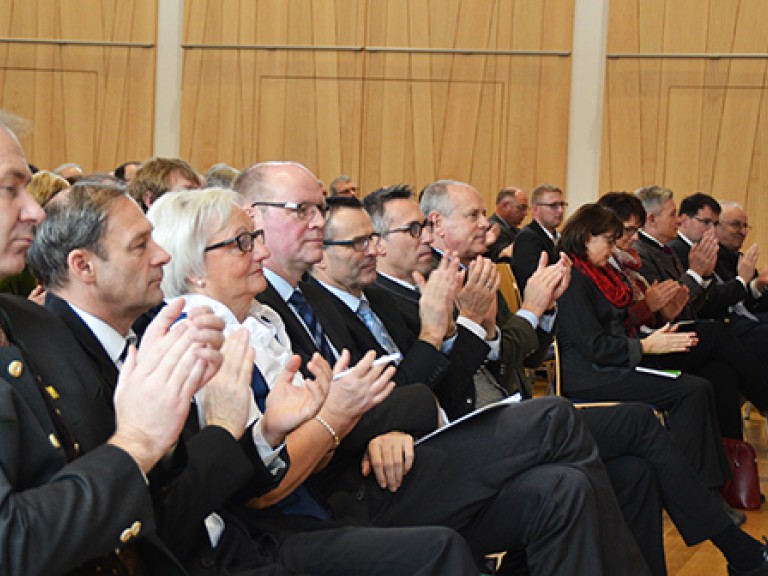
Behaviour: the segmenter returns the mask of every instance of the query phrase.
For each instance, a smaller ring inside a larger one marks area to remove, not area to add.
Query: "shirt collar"
[[[694,243],[683,234],[684,233],[678,232],[678,237],[683,241],[689,246],[692,246],[693,244]]]
[[[413,284],[380,271],[379,270],[378,274],[385,278],[406,288],[415,292],[419,292],[418,287]]]
[[[118,366],[120,361],[119,359],[125,347],[126,342],[131,336],[136,337],[130,329],[127,335],[122,335],[111,326],[102,320],[91,314],[68,302],[69,305],[88,327],[97,339],[113,363]]]
[[[655,238],[647,233],[643,230],[639,230],[639,234],[644,238],[661,248],[663,249],[664,245]]]
[[[266,278],[283,300],[287,302],[296,288],[289,283],[281,276],[268,268],[264,267],[263,270]]]
[[[559,233],[556,229],[553,235],[553,233],[552,233],[545,227],[539,223],[540,227],[543,231],[549,238],[552,242],[554,245],[559,238]]]
[[[355,313],[357,312],[361,300],[365,299],[365,297],[359,298],[341,289],[318,280],[321,285],[337,297]]]

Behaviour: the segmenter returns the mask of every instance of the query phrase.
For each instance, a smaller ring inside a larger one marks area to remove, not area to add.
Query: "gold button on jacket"
[[[13,360],[8,366],[8,373],[13,377],[17,378],[21,376],[24,370],[24,366],[22,362],[18,360]]]

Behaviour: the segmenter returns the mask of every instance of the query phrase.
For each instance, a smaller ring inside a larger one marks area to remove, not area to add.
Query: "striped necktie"
[[[291,295],[288,301],[295,309],[307,327],[321,355],[332,365],[335,361],[335,357],[324,333],[323,329],[316,316],[314,311],[311,307],[303,294],[300,290],[296,289]]]
[[[356,314],[363,322],[380,346],[389,354],[400,352],[390,335],[381,321],[371,309],[367,300],[361,299]]]

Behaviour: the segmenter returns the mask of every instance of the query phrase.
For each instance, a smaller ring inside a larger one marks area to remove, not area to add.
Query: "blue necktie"
[[[367,300],[364,299],[360,301],[356,314],[363,322],[380,346],[389,354],[399,352],[399,350],[381,321],[374,313],[371,309]]]
[[[295,289],[288,301],[296,310],[306,325],[310,332],[317,348],[320,353],[332,366],[336,360],[322,328],[313,310],[303,294],[300,290]]]
[[[318,502],[314,498],[304,485],[300,485],[290,494],[285,497],[276,505],[284,515],[304,515],[323,520],[329,520],[330,516],[326,509]],[[256,402],[262,412],[264,414],[266,398],[269,392],[265,379],[258,366],[254,365],[254,369],[252,375],[251,386]]]

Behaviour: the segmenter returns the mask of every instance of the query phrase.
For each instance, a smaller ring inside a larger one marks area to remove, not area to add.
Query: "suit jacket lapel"
[[[291,347],[294,352],[302,357],[302,371],[306,376],[305,366],[314,353],[318,351],[314,341],[294,312],[270,283],[268,283],[266,290],[257,296],[258,300],[271,308],[280,315],[284,323],[288,335],[291,341]]]
[[[343,302],[327,290],[311,276],[307,281],[301,283],[302,289],[314,309],[326,335],[331,341],[338,352],[345,348],[350,351],[352,364],[356,363],[368,350],[372,349],[376,350],[378,355],[386,354],[366,327],[353,311]]]
[[[401,351],[408,351],[413,345],[416,339],[399,312],[393,298],[382,289],[374,285],[365,289],[365,294],[374,313],[380,318],[389,334]]]
[[[545,243],[547,247],[547,251],[549,259],[549,264],[553,263],[558,259],[557,254],[555,250],[555,244],[548,234],[543,228],[536,220],[532,220],[530,224],[531,230],[540,236]]]
[[[101,377],[101,382],[104,387],[104,392],[111,397],[114,393],[119,375],[119,371],[97,338],[90,329],[72,309],[66,301],[49,292],[46,296],[45,308],[59,316],[73,334],[83,350],[92,361],[93,365],[97,368]],[[114,407],[110,401],[109,406]]]

